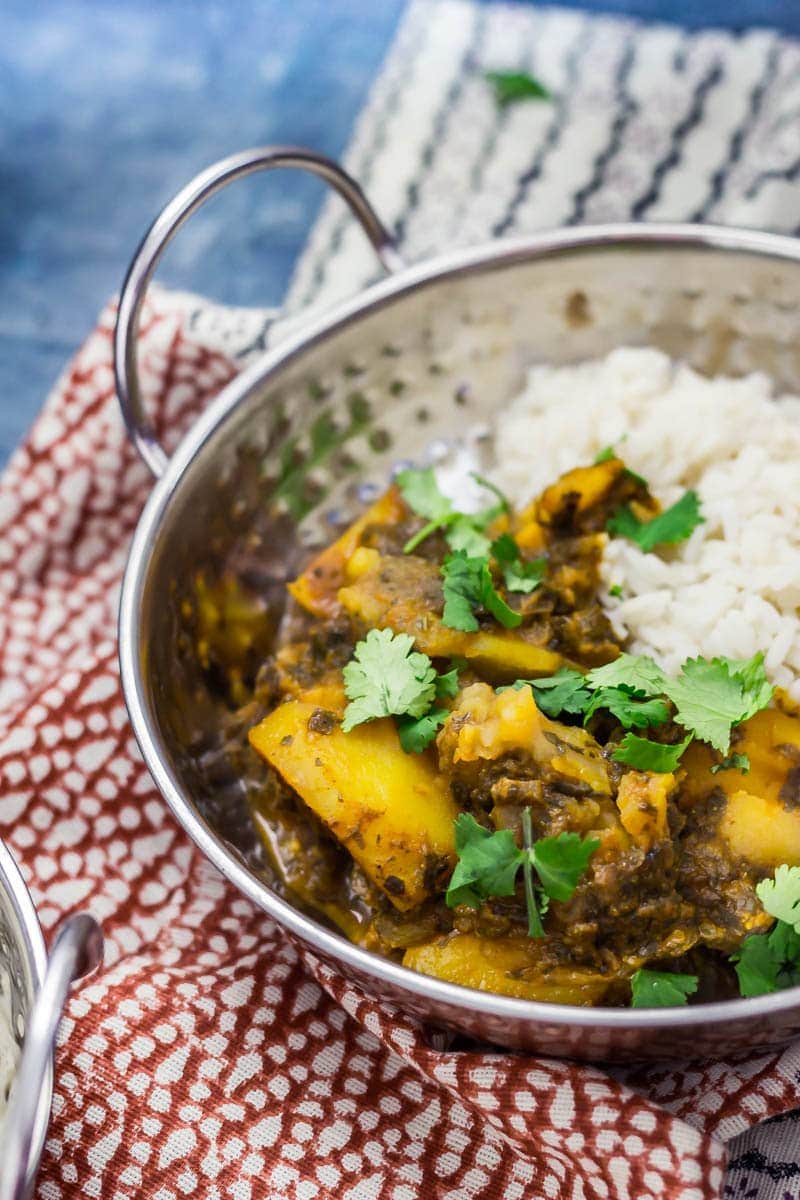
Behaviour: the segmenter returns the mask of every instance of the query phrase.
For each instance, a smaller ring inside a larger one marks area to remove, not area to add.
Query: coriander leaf
[[[731,956],[738,977],[741,996],[752,996],[764,994],[797,984],[800,980],[800,937],[791,926],[779,919],[769,934],[750,934],[742,943],[737,953]]]
[[[781,969],[781,962],[770,946],[769,934],[752,934],[744,939],[738,952],[730,957],[738,978],[740,994],[746,998],[773,992],[779,988],[778,980]]]
[[[734,753],[722,759],[720,763],[714,765],[709,769],[713,775],[723,770],[738,769],[745,774],[749,772],[750,768],[750,760],[747,754]]]
[[[419,515],[438,522],[451,514],[453,510],[451,501],[440,491],[433,468],[407,469],[397,474],[395,480],[408,506]]]
[[[455,698],[458,692],[459,684],[459,671],[458,667],[453,667],[449,672],[438,675],[435,684],[436,700]]]
[[[496,102],[500,108],[504,108],[519,101],[532,100],[546,100],[551,98],[551,94],[544,85],[527,72],[511,71],[486,71],[483,76],[493,89]]]
[[[622,598],[623,594],[623,590],[620,584],[615,584],[610,586],[608,590],[610,595],[616,598]]]
[[[581,877],[585,872],[590,858],[600,844],[598,840],[590,838],[581,839],[577,833],[562,832],[558,836],[541,839],[533,844],[531,858],[545,892],[552,899],[561,901],[568,900],[573,894]]]
[[[597,453],[593,460],[593,465],[599,465],[607,461],[609,461],[617,457],[616,451],[614,445],[608,445]]]
[[[353,657],[343,670],[345,692],[350,702],[345,711],[342,728],[345,733],[358,724],[392,714],[416,717],[423,715],[435,699],[436,673],[427,655],[413,650],[414,640],[406,634],[395,634],[390,630],[373,629],[356,645]]]
[[[490,551],[491,544],[490,540],[480,529],[472,518],[466,515],[458,515],[447,527],[445,535],[450,548],[455,551],[462,551],[470,557],[487,557]]]
[[[624,737],[611,756],[614,760],[630,766],[638,770],[659,773],[669,773],[675,771],[682,755],[692,739],[690,734],[678,745],[666,745],[652,741],[629,732]]]
[[[481,606],[481,585],[482,569],[485,564],[485,559],[468,557],[463,551],[456,551],[445,558],[442,567],[444,606],[442,619],[446,627],[472,633],[480,628],[473,611]]]
[[[688,996],[697,992],[698,976],[640,969],[631,978],[632,1007],[668,1007],[686,1005]]]
[[[494,494],[498,501],[498,507],[500,511],[507,514],[511,514],[511,506],[509,501],[505,495],[496,484],[475,472],[470,472],[471,477],[482,487]]]
[[[630,688],[619,686],[599,688],[593,695],[585,714],[585,724],[598,709],[606,709],[616,717],[625,729],[654,727],[666,722],[670,716],[670,710],[666,702],[658,698],[644,699],[641,692],[634,692]]]
[[[582,715],[590,703],[591,697],[585,685],[585,677],[581,673],[570,668],[562,667],[551,676],[529,681],[532,688],[537,707],[548,716],[555,718],[563,713]]]
[[[491,832],[478,824],[470,814],[462,813],[454,820],[455,843],[458,860],[446,894],[446,902],[449,907],[465,904],[477,908],[483,900],[491,896],[508,896],[514,894],[517,873],[525,854],[517,846],[512,832],[508,829]]]
[[[528,935],[533,938],[545,937],[545,933],[542,923],[541,918],[547,910],[549,898],[545,896],[543,906],[539,900],[534,886],[532,857],[533,851],[531,814],[530,807],[525,807],[522,813],[522,823],[524,850],[523,867],[525,896],[528,919]]]
[[[495,617],[505,628],[515,628],[521,623],[522,617],[508,606],[494,587],[488,562],[485,558],[470,557],[462,551],[456,551],[445,558],[442,568],[444,604],[443,622],[447,627],[469,632],[478,631],[479,625],[474,613],[476,609],[483,607]]]
[[[757,712],[768,706],[773,697],[774,689],[767,679],[764,663],[764,652],[758,652],[749,660],[722,659],[727,663],[731,676],[739,681],[742,687],[744,706],[741,721],[747,720]]]
[[[622,654],[615,660],[603,666],[590,670],[586,677],[586,683],[593,689],[604,687],[627,687],[649,698],[662,695],[665,690],[666,676],[662,670],[650,656]]]
[[[506,586],[512,592],[530,593],[536,589],[544,579],[547,563],[545,558],[528,561],[523,559],[516,541],[510,534],[504,533],[491,543],[491,551],[501,568]]]
[[[408,716],[401,716],[397,718],[397,726],[400,743],[403,750],[407,753],[421,753],[430,743],[435,738],[439,728],[445,721],[449,715],[449,710],[433,708],[419,718]]]
[[[606,527],[609,532],[622,536],[635,543],[645,552],[652,551],[657,545],[678,543],[688,538],[697,526],[705,520],[700,511],[700,501],[696,492],[690,489],[676,503],[649,521],[641,522],[627,505],[621,507],[609,519]]]
[[[742,679],[732,674],[730,664],[720,657],[710,661],[700,657],[684,661],[679,678],[666,681],[664,691],[676,707],[676,720],[686,729],[725,755],[729,749],[731,728],[752,713],[754,700],[762,698],[765,693],[746,693]]]
[[[791,867],[785,864],[777,867],[773,880],[764,880],[757,885],[756,893],[767,913],[791,926],[800,935],[800,867]]]

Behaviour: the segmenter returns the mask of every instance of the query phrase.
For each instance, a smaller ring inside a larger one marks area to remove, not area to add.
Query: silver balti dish
[[[181,650],[180,591],[197,571],[220,561],[244,573],[256,571],[265,597],[281,592],[311,548],[325,544],[384,487],[397,463],[440,461],[467,445],[488,450],[488,430],[518,390],[531,363],[569,364],[604,355],[622,345],[651,345],[709,375],[766,371],[782,391],[800,390],[800,243],[790,238],[706,225],[620,225],[563,230],[483,245],[406,268],[359,188],[336,164],[306,151],[276,147],[243,152],[217,164],[188,185],[156,219],[133,260],[121,296],[115,344],[118,393],[131,436],[157,480],[133,540],[121,599],[120,648],[122,679],[133,728],[154,779],[183,827],[227,878],[302,943],[377,998],[389,1001],[424,1021],[501,1045],[589,1061],[721,1056],[784,1043],[800,1033],[800,989],[673,1010],[587,1009],[528,1001],[467,989],[410,971],[348,942],[283,894],[260,850],[244,797],[214,787],[203,774],[203,748],[190,731],[210,718],[211,702],[200,665]],[[167,460],[143,411],[136,375],[136,332],[146,287],[168,241],[193,211],[227,182],[260,169],[305,168],[326,179],[348,201],[389,276],[287,338],[227,386]],[[336,451],[304,472],[299,502],[287,506],[281,475],[284,448],[309,461],[315,427],[323,414],[343,436]]]
[[[49,958],[31,895],[9,850],[0,841],[0,980],[9,984],[11,1029],[20,1051],[6,1114],[0,1120],[0,1200],[27,1200],[32,1195],[49,1122],[53,1091],[53,1047],[68,989],[75,980],[95,968],[102,958],[103,940],[98,924],[87,913],[68,917],[55,936]]]

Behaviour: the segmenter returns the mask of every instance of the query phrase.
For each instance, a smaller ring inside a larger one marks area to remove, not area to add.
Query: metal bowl
[[[520,387],[530,362],[574,363],[631,343],[653,345],[707,373],[767,371],[781,388],[800,390],[800,245],[790,238],[707,226],[624,225],[564,230],[478,247],[405,268],[358,186],[333,164],[302,151],[267,149],[240,154],[206,171],[171,203],[147,234],[129,272],[121,298],[115,346],[118,390],[130,432],[157,479],[133,540],[121,599],[120,648],[122,679],[133,728],[148,766],[181,825],[230,881],[310,949],[377,997],[384,998],[423,1020],[498,1044],[591,1061],[722,1055],[781,1044],[800,1033],[800,988],[771,995],[668,1010],[581,1009],[486,994],[420,975],[353,945],[280,896],[258,856],[248,815],[215,803],[190,748],[175,688],[202,708],[205,686],[199,668],[175,654],[182,638],[176,604],[165,603],[220,543],[234,553],[257,526],[264,569],[278,585],[293,573],[299,547],[330,540],[333,526],[354,516],[399,462],[425,460],[487,447],[488,425]],[[135,338],[143,293],[162,250],[176,228],[223,183],[254,170],[289,165],[311,169],[331,181],[359,218],[390,276],[287,339],[227,386],[167,460],[142,412],[135,371]],[[310,510],[298,524],[273,503],[285,445],[315,462],[314,434],[321,418],[340,433],[342,445],[310,471],[294,511]],[[236,499],[235,519],[224,519]]]
[[[0,841],[0,961],[7,971],[11,988],[11,1010],[13,1031],[21,1049],[36,995],[40,989],[44,978],[47,962],[45,943],[30,893],[8,849]],[[52,1066],[48,1065],[39,1102],[30,1131],[30,1155],[25,1169],[26,1185],[32,1186],[45,1138],[52,1099]],[[5,1158],[3,1127],[0,1123],[0,1159]]]

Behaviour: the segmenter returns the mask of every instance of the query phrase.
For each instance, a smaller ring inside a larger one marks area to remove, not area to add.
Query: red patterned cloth
[[[106,966],[72,995],[57,1054],[53,1116],[37,1193],[44,1200],[83,1196],[105,1200],[203,1198],[322,1200],[539,1200],[543,1197],[697,1200],[721,1196],[728,1138],[795,1103],[800,1047],[741,1063],[629,1070],[615,1074],[523,1055],[434,1050],[417,1023],[367,997],[292,941],[211,867],[177,826],[141,761],[127,720],[118,679],[115,639],[117,594],[128,543],[151,481],[126,440],[113,393],[110,309],[55,389],[35,427],[0,481],[0,831],[21,863],[48,933],[71,911],[88,908],[103,922],[107,940]],[[180,305],[158,291],[142,325],[144,388],[172,437],[236,371],[232,361],[197,340]]]

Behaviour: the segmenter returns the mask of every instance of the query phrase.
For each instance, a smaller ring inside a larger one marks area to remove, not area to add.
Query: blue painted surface
[[[87,332],[99,307],[117,287],[136,241],[158,208],[197,170],[232,149],[261,142],[293,141],[340,155],[403,11],[404,0],[57,0],[2,0],[0,7],[0,462],[18,441],[62,367]],[[212,201],[185,230],[164,263],[160,278],[236,304],[278,303],[323,194],[320,183],[284,173],[247,181]],[[704,25],[772,24],[800,36],[800,4],[795,0],[582,0],[582,8]]]

